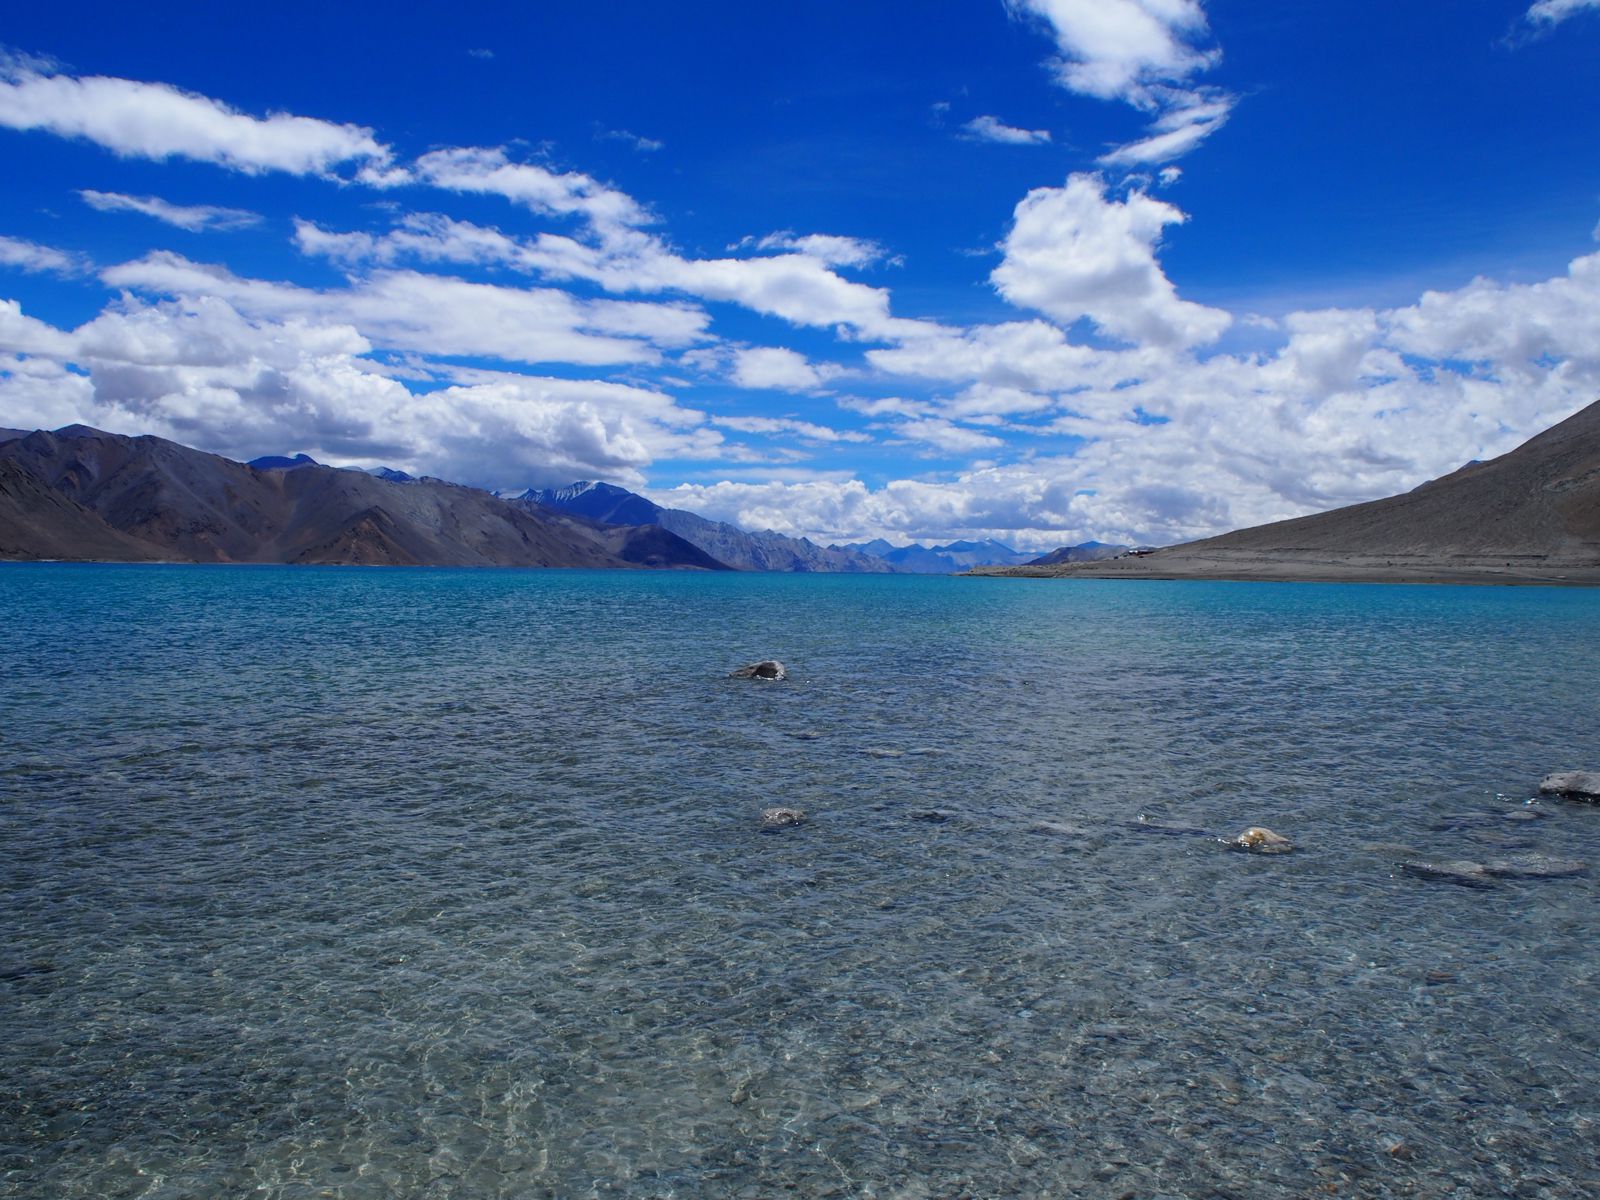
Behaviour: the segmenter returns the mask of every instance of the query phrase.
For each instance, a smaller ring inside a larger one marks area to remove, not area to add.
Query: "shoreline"
[[[980,567],[961,573],[963,577],[1048,579],[1083,579],[1303,583],[1368,583],[1540,587],[1600,587],[1600,564],[1567,566],[1542,570],[1528,568],[1433,564],[1394,565],[1330,560],[1258,559],[1232,562],[1218,558],[1176,557],[1164,563],[1147,558],[1049,566]]]

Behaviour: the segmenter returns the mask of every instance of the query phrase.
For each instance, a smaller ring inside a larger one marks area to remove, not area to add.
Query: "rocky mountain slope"
[[[38,431],[0,441],[0,558],[50,558],[143,561],[374,564],[462,566],[659,566],[725,569],[703,551],[662,529],[608,526],[571,515],[533,512],[478,490],[432,480],[395,482],[364,473],[295,461],[288,467],[257,468],[154,437],[124,437],[77,425],[52,432]]]
[[[1032,560],[1026,565],[1037,566],[1049,566],[1062,563],[1093,562],[1117,557],[1128,552],[1132,548],[1125,545],[1109,544],[1091,540],[1080,544],[1060,547]]]
[[[1297,579],[1509,583],[1600,583],[1600,405],[1598,401],[1497,459],[1467,465],[1404,494],[1101,563],[1032,567],[980,573],[1155,578]]]

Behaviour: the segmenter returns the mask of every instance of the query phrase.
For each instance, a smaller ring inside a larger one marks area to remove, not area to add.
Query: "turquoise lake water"
[[[1600,767],[1600,592],[1583,590],[579,572],[10,565],[0,572],[0,1197],[68,1197],[1328,1196],[1594,1197],[1600,1190],[1600,807],[1531,797],[1546,771]],[[1408,873],[1405,860],[1526,860],[1534,854],[1587,861],[1586,874],[1467,887]],[[1296,841],[1292,855],[1233,853],[1215,839],[1259,823]],[[781,685],[726,679],[732,667],[772,656],[792,671]],[[802,807],[806,825],[763,832],[763,807]]]

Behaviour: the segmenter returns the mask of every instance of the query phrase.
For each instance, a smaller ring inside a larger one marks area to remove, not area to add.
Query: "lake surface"
[[[1594,1197],[1600,1189],[1600,807],[1531,798],[1547,770],[1600,767],[1600,592],[1579,590],[575,572],[9,565],[0,570],[0,1197],[1185,1196]],[[1538,854],[1589,861],[1587,874],[1468,887],[1407,874],[1406,858],[1485,860]],[[1296,852],[1271,858],[1226,850],[1215,838],[1259,823],[1294,839]],[[770,656],[790,667],[786,684],[727,680],[730,668]],[[803,807],[806,825],[762,832],[763,807]]]

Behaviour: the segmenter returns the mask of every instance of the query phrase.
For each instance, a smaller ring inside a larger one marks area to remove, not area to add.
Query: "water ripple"
[[[1590,1196],[1600,1189],[1595,872],[1467,889],[1403,873],[1406,858],[1486,860],[1536,853],[1600,863],[1600,809],[1530,799],[1530,783],[1596,745],[1600,595],[1575,591],[620,574],[21,566],[0,569],[0,813],[5,1039],[0,1045],[0,1196],[106,1197],[853,1196]],[[1215,839],[1254,823],[1280,829],[1301,848],[1274,858],[1226,852]],[[725,679],[728,668],[772,655],[792,668],[786,685]],[[759,812],[777,803],[806,810],[806,824],[763,832]]]

